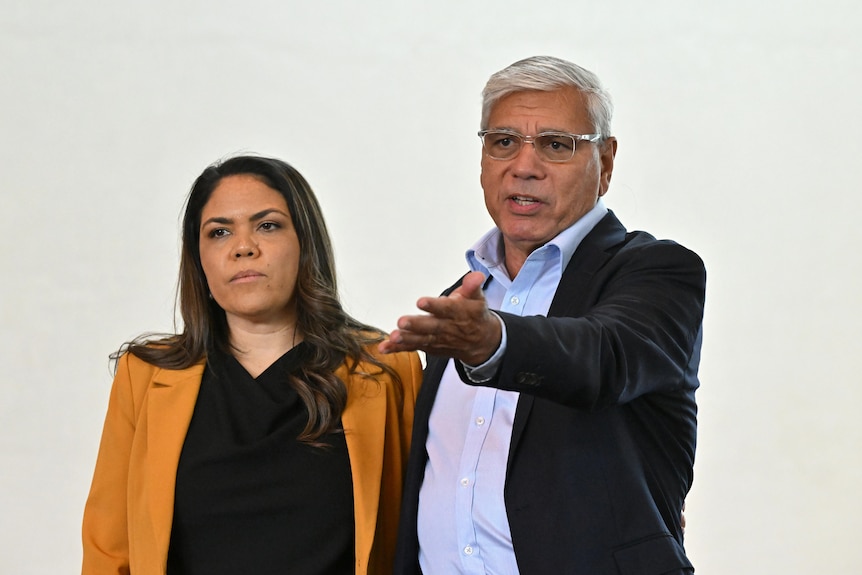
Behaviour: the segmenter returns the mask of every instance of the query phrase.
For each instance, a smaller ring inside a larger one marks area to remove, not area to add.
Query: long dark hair
[[[145,335],[125,344],[112,358],[128,352],[151,364],[168,369],[184,369],[204,359],[214,350],[227,354],[233,353],[224,310],[211,298],[200,258],[200,238],[201,214],[215,188],[224,177],[235,175],[248,175],[257,178],[285,198],[300,245],[300,258],[296,285],[297,329],[304,339],[303,365],[297,376],[293,376],[290,381],[304,402],[308,413],[308,424],[298,439],[313,445],[321,445],[316,439],[336,429],[347,398],[347,387],[333,372],[347,360],[350,372],[355,372],[360,361],[372,364],[392,377],[399,377],[390,367],[376,359],[366,350],[366,346],[383,339],[383,332],[357,321],[345,312],[339,301],[332,247],[320,206],[309,184],[297,170],[281,160],[257,156],[235,156],[207,167],[192,185],[186,204],[182,225],[182,246],[176,301],[183,321],[183,332],[173,335],[159,336]]]

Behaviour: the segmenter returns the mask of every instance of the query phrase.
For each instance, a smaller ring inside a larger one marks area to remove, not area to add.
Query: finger
[[[416,351],[421,349],[422,337],[400,330],[394,330],[390,335],[388,339],[381,342],[378,346],[381,353],[388,354],[404,351]]]
[[[470,272],[464,277],[460,286],[453,291],[450,297],[463,297],[469,299],[484,299],[484,295],[482,291],[486,278],[482,272]]]
[[[450,297],[430,298],[423,298],[417,303],[421,310],[439,319],[445,320],[450,319],[463,319],[468,316],[473,316],[480,315],[485,312],[486,306],[484,298],[480,290],[477,297],[468,297],[463,294],[454,294]]]
[[[381,341],[378,345],[378,351],[383,354],[388,354],[393,353],[397,351],[396,346],[392,341],[387,339],[388,340]]]
[[[419,319],[431,317],[440,320],[447,320],[455,318],[465,311],[464,304],[471,300],[466,300],[462,297],[458,298],[446,297],[441,297],[437,298],[422,298],[417,302],[417,306],[429,315],[425,316],[412,316],[412,318]]]
[[[402,316],[397,323],[398,328],[403,336],[405,331],[414,334],[425,335],[439,332],[441,320],[437,315],[430,315],[408,316]]]

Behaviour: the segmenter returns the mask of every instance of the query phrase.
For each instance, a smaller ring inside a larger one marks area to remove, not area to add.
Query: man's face
[[[514,277],[529,254],[578,220],[595,206],[597,199],[608,190],[617,143],[613,137],[601,144],[578,141],[573,159],[560,164],[541,160],[532,145],[524,144],[516,156],[507,160],[494,160],[483,152],[481,164],[481,179],[487,210],[503,235],[508,272]],[[513,130],[527,136],[549,131],[583,134],[595,133],[596,129],[590,120],[583,97],[577,89],[567,87],[551,91],[524,91],[511,94],[498,101],[491,111],[487,128]]]

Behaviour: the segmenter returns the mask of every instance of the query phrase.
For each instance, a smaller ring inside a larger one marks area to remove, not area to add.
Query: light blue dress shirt
[[[443,375],[430,416],[426,446],[429,456],[419,498],[418,534],[420,549],[419,559],[423,573],[430,575],[517,575],[518,571],[503,496],[506,467],[513,423],[519,393],[462,383],[451,359]],[[563,272],[580,242],[608,212],[601,199],[594,208],[548,243],[531,253],[514,280],[509,277],[505,267],[501,234],[496,228],[484,235],[466,254],[469,268],[491,277],[484,290],[489,308],[523,316],[547,314]],[[488,362],[469,371],[470,378],[477,381],[492,377],[505,351],[506,335],[504,325],[502,345]]]

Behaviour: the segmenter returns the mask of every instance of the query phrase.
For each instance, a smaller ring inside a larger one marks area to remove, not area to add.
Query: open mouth
[[[511,196],[510,199],[517,204],[521,206],[528,206],[534,204],[539,203],[538,200],[532,198],[521,196]]]

